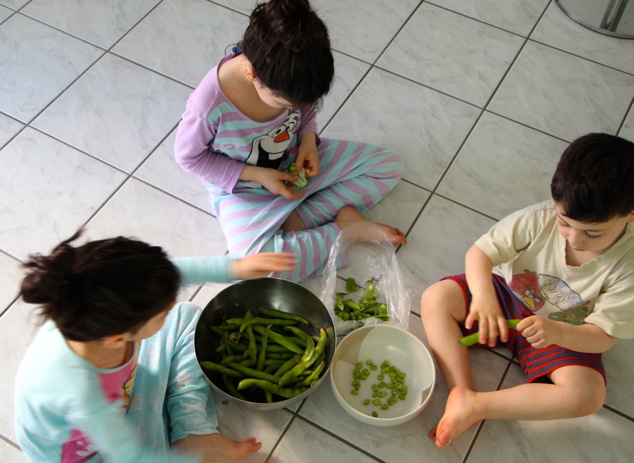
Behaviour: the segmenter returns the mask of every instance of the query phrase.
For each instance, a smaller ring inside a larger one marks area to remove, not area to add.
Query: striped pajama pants
[[[508,346],[512,352],[516,355],[529,383],[537,381],[543,381],[546,376],[559,368],[570,365],[584,366],[596,370],[606,379],[605,371],[601,358],[601,354],[576,352],[556,345],[552,345],[540,349],[534,348],[517,330],[509,330],[509,339],[507,343],[500,343]],[[535,315],[523,302],[519,300],[508,286],[503,278],[494,274],[492,278],[499,304],[506,319],[520,319]],[[444,278],[456,282],[462,290],[465,298],[467,314],[470,306],[471,296],[465,275],[448,276]],[[477,332],[477,323],[469,330],[464,330],[468,335]]]
[[[207,186],[210,196],[212,210],[219,222],[226,238],[230,254],[240,256],[263,252],[292,252],[296,256],[297,264],[294,270],[276,276],[294,281],[300,281],[321,275],[339,231],[333,221],[341,208],[347,205],[352,206],[363,213],[379,202],[396,186],[402,175],[402,161],[396,154],[373,145],[357,142],[322,138],[318,148],[320,159],[320,174],[309,179],[308,185],[303,189],[305,195],[297,200],[288,200],[263,188],[250,188],[238,187],[233,193],[219,192],[212,185]],[[279,228],[294,210],[306,224],[308,230],[284,233]],[[292,162],[297,153],[291,153]]]

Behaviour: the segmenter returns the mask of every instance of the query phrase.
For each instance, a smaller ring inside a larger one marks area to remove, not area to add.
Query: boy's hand
[[[296,263],[295,257],[293,253],[285,253],[265,252],[240,258],[233,260],[231,267],[230,272],[236,279],[249,279],[263,277],[273,272],[278,273],[292,270]]]
[[[516,329],[522,334],[533,347],[538,349],[546,347],[553,344],[561,345],[561,327],[560,322],[553,321],[541,316],[534,315],[524,319],[518,324]]]
[[[486,301],[479,301],[474,297],[471,304],[469,313],[465,321],[465,328],[471,329],[475,321],[478,321],[479,341],[480,344],[487,344],[491,347],[496,346],[498,335],[501,342],[506,342],[508,338],[509,329],[496,297]]]

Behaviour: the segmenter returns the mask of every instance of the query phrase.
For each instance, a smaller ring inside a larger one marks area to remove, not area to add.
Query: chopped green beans
[[[293,397],[316,385],[326,370],[326,357],[325,353],[328,337],[324,329],[316,329],[302,316],[286,313],[275,309],[260,308],[244,311],[244,316],[230,318],[213,325],[208,325],[215,347],[211,349],[212,358],[199,363],[216,385],[220,386],[229,394],[243,400],[264,403],[269,403]]]
[[[367,281],[363,291],[363,295],[356,301],[351,298],[351,294],[363,288],[357,284],[353,278],[348,278],[346,282],[346,292],[337,292],[336,296],[334,312],[341,320],[362,320],[370,317],[374,317],[387,322],[389,318],[387,304],[377,301],[377,293],[374,278]]]
[[[464,337],[459,340],[460,344],[467,347],[472,346],[478,343],[479,339],[479,331],[472,334]],[[507,326],[511,329],[516,329],[517,325],[522,320],[518,319],[511,319],[507,321]]]
[[[405,383],[406,374],[386,360],[379,365],[376,365],[373,360],[369,359],[364,362],[358,362],[352,372],[353,377],[351,395],[360,395],[361,382],[366,380],[370,375],[370,370],[377,371],[376,382],[370,386],[370,390],[371,398],[365,398],[362,403],[366,406],[371,404],[383,410],[387,410],[399,400],[405,400],[408,392],[407,386]],[[374,417],[379,417],[378,412],[375,410],[370,413]],[[389,382],[385,381],[386,377],[389,377]]]

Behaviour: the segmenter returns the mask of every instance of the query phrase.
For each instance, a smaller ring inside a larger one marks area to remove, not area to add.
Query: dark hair
[[[25,302],[41,304],[40,315],[45,319],[51,319],[66,339],[85,342],[101,339],[106,336],[127,333],[134,333],[155,315],[169,308],[169,304],[175,301],[180,282],[180,276],[176,268],[161,248],[139,241],[122,237],[94,241],[75,247],[70,244],[82,234],[81,229],[75,235],[56,246],[49,257],[38,254],[29,256],[29,260],[23,265],[28,271],[21,285],[21,295]]]
[[[603,133],[591,133],[574,140],[567,148],[562,155],[551,182],[551,192],[553,200],[563,208],[566,216],[578,221],[589,223],[604,222],[614,218],[628,216],[634,209],[634,143],[619,137]]]
[[[307,0],[272,0],[267,3],[260,4],[254,9],[240,45],[245,56],[250,62],[259,81],[277,95],[287,100],[295,106],[309,106],[319,101],[330,89],[334,74],[334,62],[327,27],[314,11]]]

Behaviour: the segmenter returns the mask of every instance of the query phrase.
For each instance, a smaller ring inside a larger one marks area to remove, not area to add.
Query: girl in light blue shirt
[[[26,302],[39,304],[44,323],[26,353],[17,373],[15,393],[15,422],[17,439],[28,461],[72,463],[105,461],[166,463],[223,461],[241,458],[260,449],[261,443],[251,437],[236,442],[220,434],[213,400],[195,356],[194,334],[200,308],[190,303],[174,304],[179,286],[210,281],[222,282],[263,276],[269,273],[293,269],[293,254],[267,253],[235,260],[229,256],[169,259],[161,248],[123,237],[89,242],[78,246],[71,245],[80,236],[81,231],[56,247],[50,256],[35,255],[25,264],[27,274],[22,283],[21,294]]]

